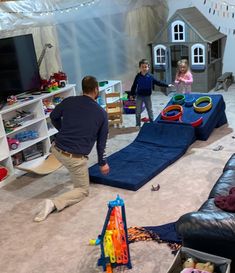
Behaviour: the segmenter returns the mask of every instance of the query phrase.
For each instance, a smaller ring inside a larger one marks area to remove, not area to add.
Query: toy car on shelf
[[[24,131],[16,134],[15,137],[15,138],[21,142],[23,142],[29,140],[35,139],[39,137],[39,135],[37,131],[33,130],[28,130],[30,131]]]
[[[67,83],[67,76],[64,72],[60,71],[57,71],[59,72],[53,74],[51,77],[51,79],[53,79],[57,82],[59,87],[65,87]]]
[[[8,145],[11,150],[13,150],[17,149],[20,143],[20,141],[18,139],[12,138],[7,137],[7,139]]]
[[[53,98],[53,104],[56,105],[62,102],[63,98],[64,97],[56,96]]]
[[[55,73],[51,76],[50,76],[49,80],[43,79],[41,79],[41,90],[49,91],[50,92],[54,90],[57,90],[58,88],[65,87],[67,83],[67,76],[64,72],[60,71],[56,72],[58,73]]]

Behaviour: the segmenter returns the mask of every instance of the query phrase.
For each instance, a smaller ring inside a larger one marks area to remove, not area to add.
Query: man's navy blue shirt
[[[56,146],[60,149],[67,152],[75,154],[88,155],[91,151],[96,141],[97,141],[98,164],[103,165],[106,163],[105,150],[108,132],[108,120],[106,111],[91,98],[88,96],[84,95],[82,96],[73,96],[66,98],[59,104],[55,108],[51,113],[50,116],[52,123],[58,131],[55,141]]]
[[[134,80],[133,84],[131,88],[131,93],[132,95],[149,96],[152,94],[152,91],[155,85],[166,87],[168,87],[168,84],[164,83],[166,82],[156,80],[150,73],[146,73],[144,76],[143,74],[139,72],[136,76]]]

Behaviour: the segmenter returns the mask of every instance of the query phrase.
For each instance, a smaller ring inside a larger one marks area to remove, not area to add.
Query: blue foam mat
[[[137,137],[130,145],[108,157],[108,161],[110,168],[110,173],[107,175],[101,175],[98,164],[96,164],[89,168],[90,180],[93,182],[126,189],[136,191],[156,175],[183,155],[189,146],[195,139],[195,132],[193,127],[189,125],[175,124],[170,125],[166,124],[147,123],[142,127]]]
[[[115,187],[136,191],[155,176],[183,155],[191,144],[197,139],[202,140],[206,140],[212,132],[214,128],[221,126],[227,122],[225,111],[225,104],[222,95],[213,94],[209,95],[212,99],[212,109],[205,113],[199,113],[195,112],[193,106],[183,106],[184,113],[183,116],[183,122],[162,120],[160,114],[153,123],[144,124],[135,140],[130,145],[108,157],[108,162],[110,166],[110,173],[106,176],[101,174],[97,164],[89,168],[90,180],[96,183],[103,184]],[[204,121],[200,126],[195,128],[189,124],[202,116]],[[193,96],[196,99],[202,96],[208,96],[208,94],[190,94],[186,96],[189,101]],[[167,105],[173,104],[172,98]]]

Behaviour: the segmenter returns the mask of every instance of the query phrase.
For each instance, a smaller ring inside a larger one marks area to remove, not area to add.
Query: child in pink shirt
[[[191,72],[190,71],[188,63],[189,62],[185,59],[181,59],[183,60],[178,61],[177,66],[178,64],[175,80],[175,85],[178,93],[188,94],[191,93],[191,86],[193,82],[193,77]]]

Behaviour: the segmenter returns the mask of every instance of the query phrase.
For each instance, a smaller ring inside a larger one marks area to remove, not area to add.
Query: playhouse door
[[[169,76],[169,80],[172,82],[174,82],[176,73],[177,66],[177,62],[182,59],[186,59],[189,60],[189,50],[188,46],[182,45],[172,45],[171,47],[170,45],[169,60],[169,71],[170,75]]]

